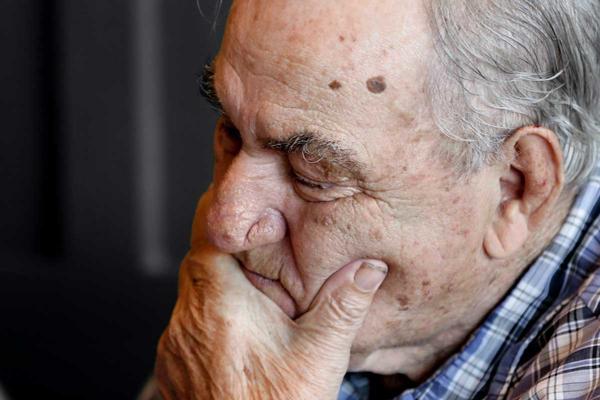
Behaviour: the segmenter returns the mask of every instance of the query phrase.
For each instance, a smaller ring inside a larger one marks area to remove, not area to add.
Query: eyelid
[[[294,172],[293,175],[295,180],[299,183],[313,189],[323,190],[327,190],[332,188],[335,186],[334,184],[314,181],[305,177]]]

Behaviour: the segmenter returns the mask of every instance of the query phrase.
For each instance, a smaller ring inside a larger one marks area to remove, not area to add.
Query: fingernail
[[[363,262],[358,270],[355,275],[354,279],[357,286],[361,289],[365,291],[372,291],[378,287],[384,279],[387,273],[387,268],[385,264],[379,265],[367,262]]]

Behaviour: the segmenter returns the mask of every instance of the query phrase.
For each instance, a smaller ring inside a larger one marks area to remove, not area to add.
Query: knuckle
[[[338,291],[331,296],[330,303],[330,310],[335,320],[348,324],[360,321],[366,310],[366,300],[364,294],[353,291],[347,290]]]

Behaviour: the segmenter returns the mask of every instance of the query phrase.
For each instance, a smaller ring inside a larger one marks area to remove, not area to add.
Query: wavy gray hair
[[[566,181],[575,185],[585,179],[598,158],[600,139],[600,0],[431,0],[431,21],[438,61],[432,62],[430,73],[430,98],[436,124],[445,135],[452,139],[450,149],[444,151],[458,162],[462,173],[472,172],[501,157],[502,143],[516,128],[530,124],[537,124],[551,129],[557,134],[564,153]]]

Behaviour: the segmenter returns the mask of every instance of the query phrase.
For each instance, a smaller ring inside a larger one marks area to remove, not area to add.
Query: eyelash
[[[293,177],[296,182],[305,186],[311,189],[322,190],[326,190],[330,189],[332,185],[324,183],[320,183],[312,181],[299,175],[295,173],[293,173]]]

